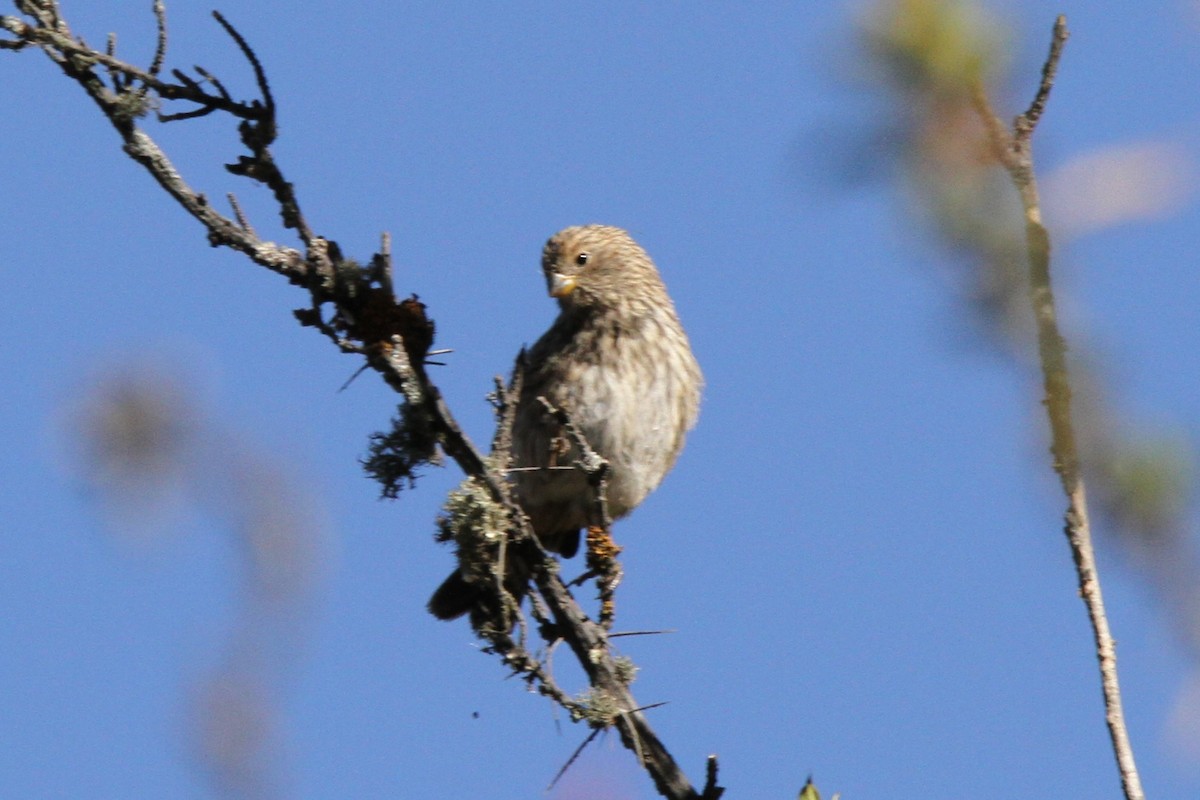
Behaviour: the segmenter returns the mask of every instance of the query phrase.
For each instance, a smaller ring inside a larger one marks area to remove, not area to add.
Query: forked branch
[[[1032,152],[1032,137],[1045,109],[1068,35],[1065,17],[1060,15],[1055,22],[1049,54],[1043,66],[1039,87],[1029,109],[1016,117],[1010,130],[994,112],[981,85],[975,88],[975,105],[987,129],[994,154],[1009,175],[1021,199],[1025,218],[1030,300],[1036,323],[1046,408],[1050,423],[1052,460],[1068,502],[1065,518],[1065,531],[1076,568],[1080,594],[1088,610],[1099,665],[1108,729],[1126,800],[1144,800],[1144,796],[1123,714],[1114,642],[1106,616],[1091,535],[1086,494],[1072,415],[1066,341],[1059,326],[1050,275],[1051,239],[1043,223]]]

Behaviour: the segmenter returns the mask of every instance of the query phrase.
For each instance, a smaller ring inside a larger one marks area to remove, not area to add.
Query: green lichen
[[[394,500],[404,488],[413,488],[422,466],[429,464],[440,466],[442,462],[437,446],[437,439],[427,412],[409,403],[401,405],[399,415],[393,419],[391,431],[371,434],[368,455],[361,462],[366,473],[381,484],[381,497]]]

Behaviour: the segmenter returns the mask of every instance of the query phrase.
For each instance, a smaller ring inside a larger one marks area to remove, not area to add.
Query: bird
[[[559,315],[527,353],[512,426],[510,462],[514,493],[543,548],[570,559],[579,549],[580,530],[588,525],[593,491],[581,469],[546,469],[571,465],[581,456],[540,399],[566,411],[593,450],[608,462],[607,497],[609,514],[614,520],[627,516],[656,488],[672,468],[699,413],[703,376],[668,292],[652,259],[627,231],[617,227],[593,224],[565,228],[549,238],[543,249],[541,264],[549,295],[558,301]],[[433,616],[453,620],[477,606],[483,590],[457,570],[440,585],[427,605]]]

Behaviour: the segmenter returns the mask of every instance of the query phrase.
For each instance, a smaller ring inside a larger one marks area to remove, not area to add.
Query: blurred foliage
[[[921,96],[969,93],[977,80],[987,84],[994,75],[1006,67],[1005,55],[1008,38],[1006,27],[978,3],[961,0],[896,0],[877,3],[868,9],[861,22],[862,43],[886,80]]]
[[[910,200],[910,207],[933,231],[940,243],[954,253],[951,262],[960,268],[954,279],[988,332],[1009,338],[1029,325],[1024,294],[1024,232],[1019,204],[1004,173],[995,165],[983,126],[973,105],[972,90],[978,82],[993,91],[1008,81],[1007,43],[1012,39],[1008,27],[977,3],[966,0],[884,0],[869,7],[860,20],[860,41],[870,82],[884,91],[892,152],[886,154],[900,169],[902,186]]]
[[[1151,544],[1170,538],[1178,532],[1177,521],[1184,516],[1194,479],[1193,452],[1185,446],[1186,438],[1183,434],[1164,437],[1159,431],[1152,434],[1132,438],[1103,464],[1109,471],[1106,480],[1112,484],[1113,492],[1111,512],[1125,527],[1143,531],[1142,541]]]

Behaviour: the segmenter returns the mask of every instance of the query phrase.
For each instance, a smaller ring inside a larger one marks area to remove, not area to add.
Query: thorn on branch
[[[563,765],[548,785],[545,790],[548,793],[557,785],[559,781],[582,754],[588,745],[603,731],[600,727],[592,730],[580,745],[575,750]]]

